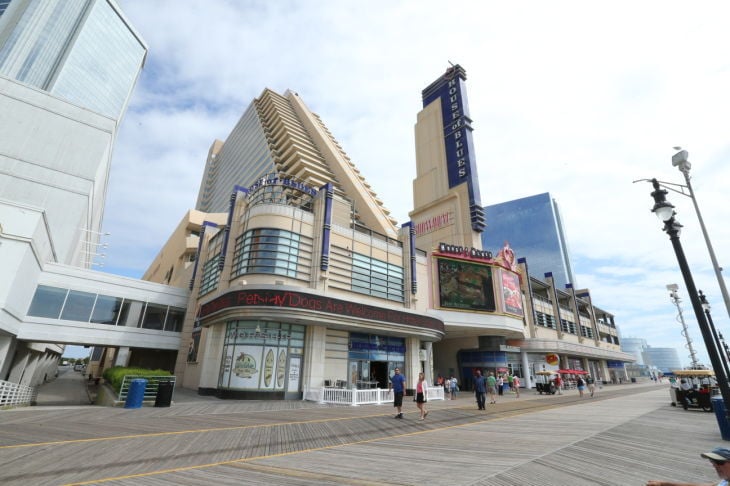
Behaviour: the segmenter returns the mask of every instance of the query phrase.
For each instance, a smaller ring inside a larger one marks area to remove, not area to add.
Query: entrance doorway
[[[370,379],[373,381],[377,381],[377,388],[388,388],[388,362],[384,361],[371,361],[371,375]]]

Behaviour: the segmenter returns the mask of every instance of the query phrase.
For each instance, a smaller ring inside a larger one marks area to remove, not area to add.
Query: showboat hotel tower
[[[401,368],[410,387],[420,371],[431,384],[438,374],[455,376],[468,388],[474,369],[488,371],[509,370],[524,377],[527,387],[536,367],[544,366],[545,354],[530,355],[516,344],[529,341],[532,326],[529,275],[507,244],[495,255],[481,247],[481,235],[486,226],[480,196],[463,69],[456,64],[422,92],[423,106],[415,127],[417,176],[413,184],[414,209],[400,228],[318,116],[292,90],[281,94],[268,89],[252,102],[225,141],[215,141],[210,148],[195,212],[191,210],[147,271],[144,278],[190,288],[191,294],[175,371],[179,384],[204,394],[247,399],[317,399],[324,388],[386,388],[395,368]],[[619,361],[623,355],[616,346],[602,353]]]

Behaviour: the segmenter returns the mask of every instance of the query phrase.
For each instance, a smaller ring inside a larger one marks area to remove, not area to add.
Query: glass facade
[[[556,287],[563,290],[568,282],[576,285],[569,257],[567,244],[557,205],[548,192],[537,195],[484,207],[488,226],[482,234],[482,248],[495,252],[502,247],[506,239],[519,257],[526,257],[530,274],[542,281],[545,273],[552,272]]]
[[[304,351],[305,326],[267,321],[232,321],[227,324],[219,380],[219,387],[224,389],[263,391],[279,391],[298,392],[300,387],[300,379],[301,361]]]
[[[24,4],[24,9],[13,23],[7,22],[6,27],[10,31],[0,49],[0,74],[49,92],[80,106],[118,120],[122,115],[145,58],[147,48],[107,0],[64,0],[43,2],[36,1]]]
[[[308,281],[312,262],[312,239],[286,230],[260,228],[248,231],[236,239],[233,262],[232,275],[238,276],[250,273],[265,273],[276,274]]]
[[[115,10],[105,1],[96,0],[93,5],[89,14],[62,66],[54,83],[49,91],[76,104],[116,119],[121,117],[144,60],[146,49]]]
[[[98,294],[43,285],[38,285],[27,313],[28,316],[52,319],[68,320],[96,324],[127,326],[174,332],[181,332],[186,309]]]
[[[0,17],[1,17],[9,5],[12,0],[0,0]]]

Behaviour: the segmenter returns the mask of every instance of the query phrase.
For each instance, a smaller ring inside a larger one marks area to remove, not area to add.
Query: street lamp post
[[[730,368],[728,367],[728,363],[721,347],[720,340],[711,316],[711,307],[704,293],[699,289],[699,296],[700,302],[708,322],[709,327],[713,336],[715,347],[722,362],[726,376],[726,377],[730,377]]]
[[[706,319],[690,269],[679,238],[682,225],[675,218],[674,206],[666,200],[667,191],[662,189],[656,179],[652,179],[654,190],[651,194],[655,202],[652,210],[664,224],[663,230],[669,235],[692,305],[693,309],[705,343],[711,364],[717,380],[725,406],[730,408],[730,390],[725,369],[716,348],[713,336]],[[729,412],[726,407],[726,417]]]
[[[672,157],[672,164],[677,167],[684,176],[686,185],[689,195],[693,202],[700,225],[710,256],[713,267],[720,289],[729,318],[730,316],[730,297],[728,293],[722,273],[722,269],[719,265],[712,246],[703,220],[699,208],[690,180],[690,171],[691,165],[688,159],[688,152],[685,150],[681,150]],[[682,191],[678,193],[684,194]]]

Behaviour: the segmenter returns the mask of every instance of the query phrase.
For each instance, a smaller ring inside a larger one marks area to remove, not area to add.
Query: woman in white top
[[[427,384],[425,380],[425,375],[421,372],[418,376],[418,380],[415,386],[416,398],[415,400],[420,411],[420,420],[424,420],[428,413],[426,409],[425,403],[427,402]]]

